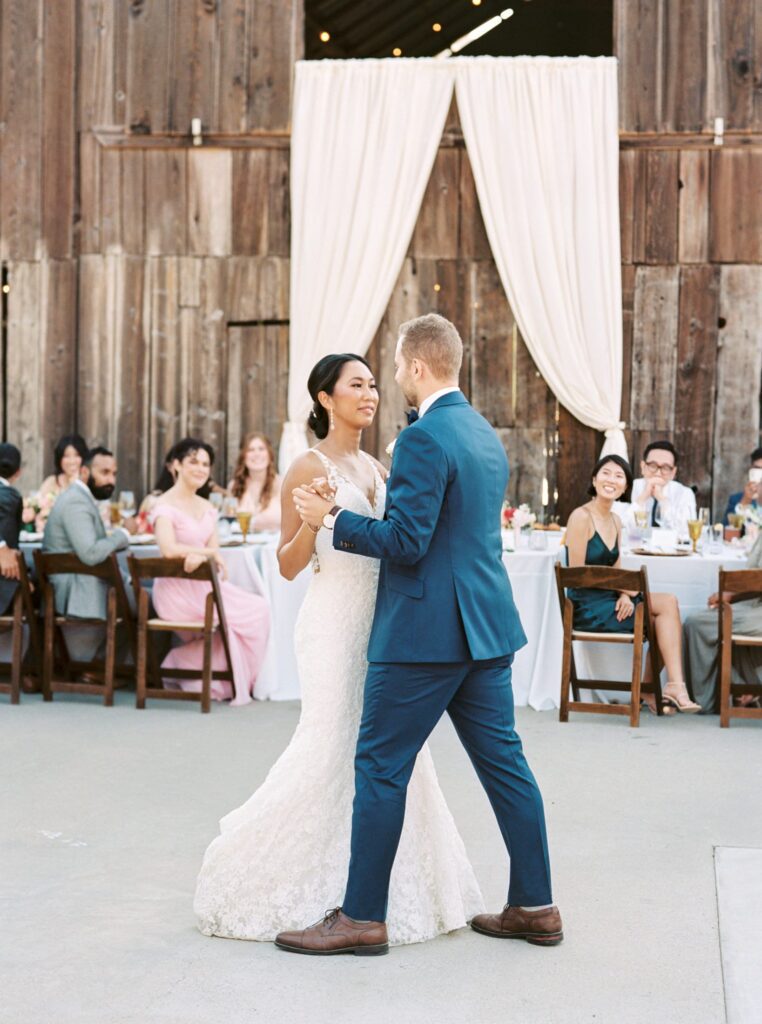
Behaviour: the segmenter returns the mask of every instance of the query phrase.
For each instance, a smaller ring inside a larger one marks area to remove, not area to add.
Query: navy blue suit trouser
[[[534,906],[552,903],[549,860],[543,804],[539,788],[526,760],[515,727],[511,676],[512,654],[495,660],[445,664],[377,663],[369,664],[355,762],[355,791],[349,873],[343,911],[355,920],[386,920],[389,880],[403,825],[407,789],[417,755],[443,713],[447,711],[485,789],[497,819],[511,861],[508,902],[513,905]]]

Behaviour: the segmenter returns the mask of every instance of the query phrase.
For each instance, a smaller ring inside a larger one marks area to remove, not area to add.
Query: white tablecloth
[[[542,711],[558,707],[561,669],[562,626],[554,578],[554,564],[559,556],[558,539],[549,534],[547,551],[518,550],[503,555],[528,643],[515,657],[513,679],[515,702]],[[271,611],[271,634],[265,661],[255,688],[255,696],[260,699],[284,700],[299,699],[300,689],[293,646],[294,625],[312,574],[309,567],[290,583],[281,577],[278,569],[275,537],[264,542],[222,549],[231,582],[268,598]],[[721,556],[672,558],[623,554],[622,568],[647,567],[651,592],[673,592],[678,598],[683,616],[706,606],[707,597],[717,588],[719,567],[744,568],[745,557],[727,546]],[[614,645],[576,644],[575,649],[578,671],[583,677],[630,678],[631,650]],[[140,556],[156,556],[159,550],[153,545],[135,545],[129,550]]]

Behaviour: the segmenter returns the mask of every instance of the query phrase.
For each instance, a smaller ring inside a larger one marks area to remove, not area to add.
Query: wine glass
[[[219,491],[212,491],[209,496],[209,502],[215,509],[218,515],[222,513],[224,497]]]
[[[710,511],[708,507],[701,507],[698,511],[698,519],[702,524],[703,527],[709,525],[710,519]]]
[[[122,508],[119,500],[112,500],[110,503],[110,522],[113,527],[117,527],[121,525],[122,519]]]
[[[237,511],[235,515],[243,536],[243,543],[247,544],[247,536],[253,515],[250,511]]]
[[[128,490],[122,490],[119,495],[119,504],[122,516],[127,518],[135,515],[136,509],[135,497],[133,492]]]
[[[704,525],[701,519],[688,520],[687,522],[689,534],[692,544],[693,553],[697,553],[697,542],[701,537]]]
[[[744,524],[744,514],[735,512],[729,514],[728,519],[731,526],[735,529],[740,531]]]

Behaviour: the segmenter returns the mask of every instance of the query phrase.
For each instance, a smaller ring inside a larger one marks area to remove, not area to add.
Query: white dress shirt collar
[[[419,413],[419,418],[423,417],[430,407],[440,398],[448,394],[460,391],[460,388],[456,386],[450,386],[437,391],[428,396],[421,404],[418,411]]]
[[[11,486],[8,480],[2,477],[0,477],[0,484],[6,485],[7,486]]]

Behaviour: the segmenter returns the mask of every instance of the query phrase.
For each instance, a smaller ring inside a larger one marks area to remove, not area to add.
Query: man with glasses
[[[635,511],[642,510],[647,513],[649,525],[673,529],[681,536],[687,536],[687,521],[696,518],[696,498],[692,489],[681,484],[676,479],[678,456],[675,447],[668,441],[656,441],[646,446],[640,466],[642,476],[634,480],[630,505],[617,503],[615,509],[623,519],[626,529],[633,525]]]

